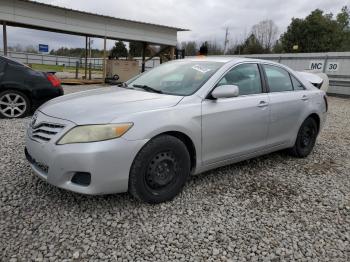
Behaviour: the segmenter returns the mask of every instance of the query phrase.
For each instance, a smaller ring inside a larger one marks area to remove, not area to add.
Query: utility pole
[[[225,35],[224,50],[224,54],[226,54],[229,41],[228,39],[229,33],[229,28],[227,27],[226,26]]]

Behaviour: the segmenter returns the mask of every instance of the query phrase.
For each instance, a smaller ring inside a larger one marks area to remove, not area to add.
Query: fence
[[[85,57],[76,57],[60,56],[44,54],[36,53],[28,53],[24,52],[8,51],[8,57],[12,58],[20,62],[27,64],[32,64],[55,65],[63,65],[69,67],[76,67],[78,61],[80,67],[85,67]],[[103,58],[88,58],[86,63],[91,64],[91,69],[102,69],[103,63]],[[159,57],[156,57],[146,62],[146,70],[157,66],[161,63]],[[142,61],[142,57],[137,57],[133,59],[135,59],[139,62],[139,66],[141,69]],[[3,50],[0,50],[0,55],[3,55]]]
[[[307,53],[285,54],[272,54],[250,55],[246,55],[243,57],[251,58],[255,58],[268,60],[280,63],[290,67],[291,68],[298,71],[302,71],[307,70],[311,72],[322,72],[327,74],[330,80],[330,87],[328,91],[330,93],[341,95],[350,95],[350,52],[331,52],[327,53]]]

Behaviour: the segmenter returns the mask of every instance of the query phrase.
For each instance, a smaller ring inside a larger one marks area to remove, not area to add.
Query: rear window
[[[276,92],[293,91],[293,87],[289,73],[285,70],[279,67],[275,66],[267,65],[263,65],[264,69],[266,73],[268,85],[270,90],[270,92]]]
[[[293,76],[291,75],[292,82],[293,84],[294,90],[303,90],[305,89],[302,83]]]

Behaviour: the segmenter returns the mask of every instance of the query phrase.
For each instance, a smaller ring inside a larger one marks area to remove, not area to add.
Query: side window
[[[0,59],[0,73],[1,73],[5,70],[6,62],[4,60]]]
[[[295,77],[291,75],[292,83],[295,91],[296,90],[303,90],[305,89],[301,82],[295,78]]]
[[[257,64],[242,64],[237,66],[232,69],[222,78],[218,84],[218,86],[223,85],[235,85],[239,87],[239,95],[257,94],[262,92],[260,73]]]
[[[275,92],[292,91],[293,87],[289,73],[285,70],[276,66],[264,65],[265,73],[266,71],[267,80],[270,91],[271,92]]]

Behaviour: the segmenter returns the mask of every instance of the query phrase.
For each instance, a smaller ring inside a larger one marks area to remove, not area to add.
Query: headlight
[[[59,145],[75,143],[94,142],[112,139],[120,137],[128,131],[133,125],[132,123],[126,123],[122,124],[116,124],[98,125],[94,125],[78,126],[72,129],[65,134],[58,142]]]

